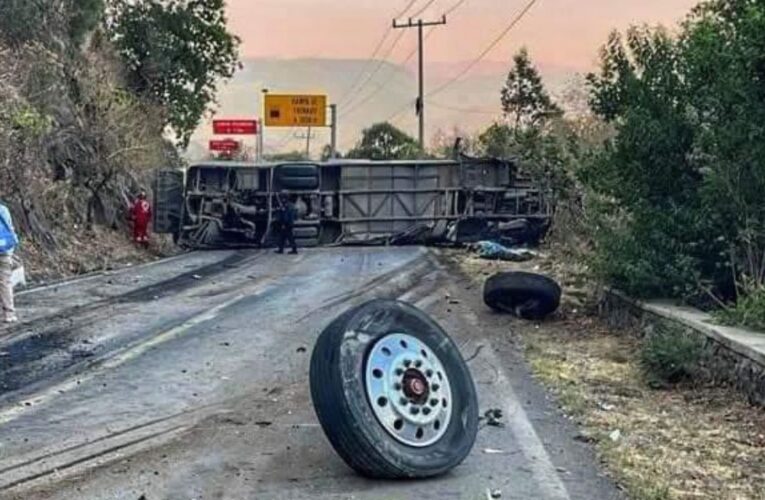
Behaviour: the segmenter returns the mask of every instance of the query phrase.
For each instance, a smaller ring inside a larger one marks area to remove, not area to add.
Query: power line
[[[372,53],[363,67],[356,76],[353,82],[344,93],[342,98],[338,102],[339,105],[343,104],[356,88],[369,67],[373,64],[377,55],[392,32],[392,28],[387,28]]]
[[[380,71],[387,61],[387,59],[400,42],[404,35],[403,30],[394,40],[393,44],[389,48],[385,54],[378,60],[375,68],[367,77],[362,84],[358,86],[359,93]],[[344,111],[341,115],[341,117],[347,115],[349,111]],[[357,104],[352,104],[348,107],[353,108],[357,107]],[[353,98],[345,103],[352,103],[354,99]]]
[[[424,21],[421,17],[415,23],[411,17],[406,24],[397,22],[394,18],[393,23],[394,29],[400,29],[405,30],[415,28],[417,29],[419,58],[418,59],[418,95],[416,108],[419,119],[419,131],[418,135],[420,150],[425,151],[425,115],[426,108],[424,96],[425,76],[425,57],[424,53],[425,45],[424,28],[440,26],[448,24],[445,14],[439,21]]]
[[[478,64],[509,34],[539,0],[530,0],[519,14],[515,16],[509,25],[490,43],[488,47],[481,52],[467,67],[456,76],[427,94],[428,97],[438,94],[458,81],[471,71]]]
[[[397,72],[392,71],[389,77],[379,84],[375,88],[371,93],[342,112],[340,118],[350,115],[359,109],[385,88],[387,84],[391,81]],[[413,101],[408,101],[405,105],[383,120],[383,122],[390,122],[409,109],[417,103]],[[444,12],[443,16],[447,16],[454,13],[465,4],[468,0],[459,0]],[[415,47],[399,65],[406,65],[414,56],[418,51],[418,47]],[[436,27],[431,27],[425,35],[426,42],[434,32]],[[426,8],[430,6],[434,2],[429,2]],[[409,7],[415,2],[412,2]],[[402,14],[397,17],[401,17]]]
[[[416,18],[423,14],[436,0],[429,0],[423,7],[416,12],[409,16],[411,18]],[[403,16],[397,16],[397,18]]]
[[[445,11],[443,15],[449,16],[452,13],[461,7],[467,0],[459,0],[458,2],[451,7]]]
[[[414,5],[418,0],[410,0],[410,1],[407,5],[401,12],[396,15],[395,14],[395,18],[399,18],[404,16]]]
[[[338,105],[341,105],[347,102],[347,98],[352,95],[355,89],[362,89],[364,85],[358,86],[359,82],[362,80],[363,76],[375,61],[376,56],[379,54],[393,30],[394,29],[389,25],[376,45],[371,55],[367,59],[366,63],[356,76],[348,89],[338,101]],[[395,17],[400,17],[406,14],[419,0],[410,0],[406,6]]]
[[[383,90],[388,83],[392,80],[396,73],[397,72],[391,72],[390,76],[384,81],[375,87],[375,89],[368,95],[360,101],[357,102],[348,109],[343,112],[341,116],[346,116],[351,114],[365,104],[381,91]],[[453,13],[466,3],[467,0],[460,0],[444,12],[443,16],[447,16]],[[414,56],[418,51],[418,47],[415,47],[399,65],[406,65]],[[425,35],[425,41],[429,40],[430,36],[434,33],[436,27],[431,27]]]
[[[360,108],[383,90],[396,74],[393,70],[388,78],[381,82],[365,97],[361,100],[357,102],[344,112],[342,116],[350,115]],[[418,48],[415,47],[399,66],[407,64],[414,56],[418,52]],[[430,35],[433,32],[434,28],[431,29],[426,36],[426,41]]]

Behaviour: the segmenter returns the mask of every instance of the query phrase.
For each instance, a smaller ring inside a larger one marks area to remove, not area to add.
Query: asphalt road
[[[502,499],[620,499],[619,491],[600,474],[590,448],[576,439],[576,428],[559,414],[543,390],[531,379],[515,344],[508,318],[488,312],[480,301],[480,291],[448,269],[431,250],[412,248],[344,248],[313,250],[297,256],[279,256],[269,253],[228,251],[195,253],[155,264],[34,290],[19,297],[23,324],[0,333],[0,498],[49,499],[221,499],[380,498],[486,499],[488,491],[501,492]],[[348,307],[376,297],[397,298],[414,304],[431,314],[456,340],[468,361],[479,391],[480,409],[500,408],[505,414],[502,427],[483,426],[471,456],[448,476],[426,481],[382,482],[359,478],[334,454],[315,417],[308,392],[308,364],[313,343],[324,326]]]

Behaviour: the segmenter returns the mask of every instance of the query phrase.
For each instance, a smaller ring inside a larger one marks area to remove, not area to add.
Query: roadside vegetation
[[[133,260],[142,257],[121,234],[126,226],[125,210],[132,196],[141,189],[151,190],[152,169],[180,165],[178,152],[213,102],[217,82],[232,75],[237,66],[237,39],[227,32],[223,1],[157,0],[124,1],[120,0],[11,0],[0,2],[0,198],[10,206],[22,236],[21,255],[34,278],[88,272],[123,258]]]
[[[676,299],[711,312],[720,323],[765,331],[765,96],[762,85],[765,63],[765,3],[742,0],[708,0],[692,10],[677,29],[641,26],[610,35],[601,51],[599,68],[556,102],[545,89],[526,50],[517,53],[500,98],[503,119],[462,143],[469,153],[517,157],[523,167],[554,195],[554,224],[541,256],[527,264],[486,262],[471,256],[458,259],[466,274],[479,279],[505,269],[539,271],[559,279],[567,299],[557,317],[541,324],[513,321],[512,329],[522,341],[534,373],[557,394],[563,409],[584,428],[580,439],[594,443],[608,470],[632,498],[649,500],[704,498],[727,499],[761,499],[765,490],[765,420],[761,409],[752,406],[735,390],[705,382],[701,339],[680,329],[665,328],[647,332],[616,331],[596,316],[600,286],[611,286],[641,299]],[[449,154],[449,140],[442,140],[442,154]]]
[[[560,311],[553,317],[540,323],[507,318],[508,328],[519,342],[535,376],[556,395],[562,411],[580,427],[575,439],[592,445],[608,473],[632,500],[687,500],[701,498],[719,500],[761,500],[765,489],[765,411],[748,403],[744,395],[729,388],[700,382],[697,377],[699,345],[697,339],[674,329],[657,330],[647,337],[636,331],[615,330],[596,315],[596,290],[592,288],[587,267],[582,263],[561,261],[558,256],[545,251],[540,257],[524,263],[489,261],[455,252],[451,255],[455,263],[479,285],[494,273],[509,270],[540,272],[556,278],[566,289]]]

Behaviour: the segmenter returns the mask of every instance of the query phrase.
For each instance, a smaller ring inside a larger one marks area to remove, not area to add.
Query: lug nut
[[[400,404],[403,406],[404,406],[408,405],[408,401],[409,402],[407,398],[403,398],[403,396],[400,400]]]
[[[395,374],[398,376],[402,376],[404,374],[404,370],[400,368],[398,368],[395,370]]]
[[[433,391],[438,391],[440,388],[440,386],[441,385],[433,383],[435,384],[432,384],[432,387]]]
[[[432,410],[428,407],[426,407],[422,409],[423,414],[425,415],[429,415],[431,411]]]
[[[394,384],[394,388],[397,392],[398,391],[402,390],[402,384],[397,382],[397,383]]]
[[[411,366],[412,362],[411,360],[407,359],[405,360],[404,361],[404,366],[408,368],[409,367]]]
[[[431,399],[430,401],[430,405],[435,407],[436,406],[438,405],[439,401],[438,399]]]
[[[416,368],[420,368],[422,365],[423,364],[421,360],[416,360],[415,363],[414,362]]]
[[[426,376],[429,378],[433,376],[433,371],[429,369],[427,370],[426,371]]]
[[[415,406],[414,406],[410,409],[410,413],[413,415],[415,415],[419,414],[420,410],[419,407]]]

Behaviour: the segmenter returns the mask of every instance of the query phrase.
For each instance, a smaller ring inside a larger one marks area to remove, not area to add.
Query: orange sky
[[[410,0],[228,0],[230,24],[243,40],[243,57],[288,57],[367,58],[395,13],[408,4]],[[541,0],[511,35],[488,56],[488,60],[506,60],[520,45],[527,45],[538,63],[587,70],[595,61],[598,47],[604,42],[609,31],[636,23],[671,25],[682,18],[698,0]],[[450,16],[448,26],[440,27],[427,44],[428,60],[432,62],[455,62],[473,59],[525,4],[527,0],[466,0],[464,4]],[[415,34],[412,30],[388,59],[401,61],[415,44]],[[435,0],[424,16],[436,17],[459,0]],[[418,0],[411,12],[426,4],[429,0]]]

